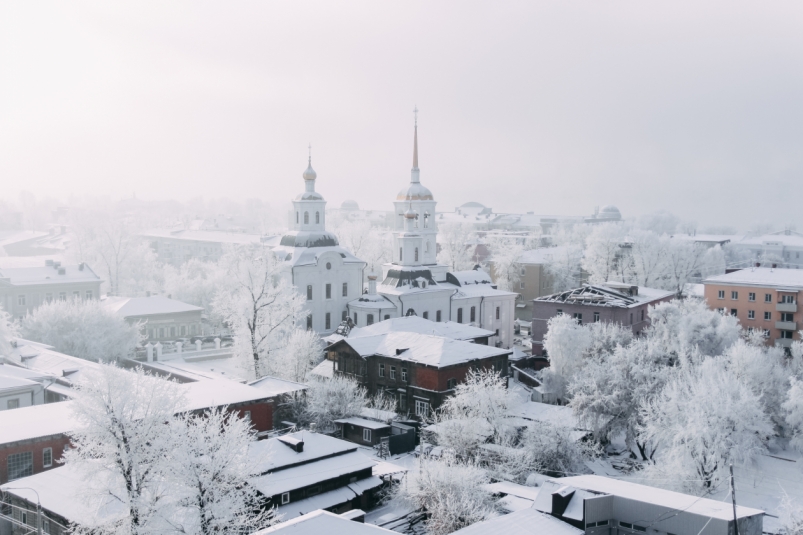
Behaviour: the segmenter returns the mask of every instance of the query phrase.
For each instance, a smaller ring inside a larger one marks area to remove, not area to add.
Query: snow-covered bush
[[[520,448],[533,456],[533,467],[537,467],[537,471],[555,477],[563,477],[587,471],[584,462],[600,455],[601,451],[595,442],[578,440],[578,432],[569,428],[543,422],[532,424],[525,429],[520,440]]]
[[[543,372],[544,382],[560,399],[565,399],[568,392],[568,385],[582,368],[584,355],[592,345],[593,340],[589,329],[580,324],[576,320],[565,314],[559,314],[548,321],[548,330],[544,338],[544,345],[550,360],[550,367]]]
[[[305,399],[304,416],[307,422],[315,423],[319,429],[326,430],[334,428],[334,420],[358,415],[367,404],[366,390],[351,378],[336,375],[331,379],[324,380],[316,379],[309,381]]]
[[[644,334],[660,347],[662,352],[669,358],[686,358],[696,351],[703,356],[717,356],[722,354],[740,338],[741,331],[736,317],[707,308],[706,302],[688,299],[665,302],[652,307],[649,314],[651,325]]]
[[[139,326],[130,324],[107,308],[98,300],[69,299],[65,301],[54,301],[41,305],[21,321],[20,335],[24,338],[54,346],[57,351],[77,357],[98,362],[113,362],[133,355],[135,348],[143,339]]]

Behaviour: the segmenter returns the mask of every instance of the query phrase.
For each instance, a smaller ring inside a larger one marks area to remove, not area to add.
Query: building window
[[[781,317],[780,321],[785,322],[793,322],[793,314],[791,313],[781,313]]]
[[[13,398],[15,399],[11,399],[7,400],[6,404],[6,408],[9,409],[15,409],[19,408],[20,404],[20,402],[19,398]]]
[[[165,329],[163,328],[159,328],[159,338],[165,338]]]
[[[310,301],[313,299],[313,290],[312,285],[308,285],[307,287],[306,298],[309,302]]]
[[[313,315],[309,314],[306,319],[306,326],[307,330],[312,330],[312,316]]]
[[[749,310],[748,313],[748,319],[755,319],[755,311],[753,310]]]
[[[251,422],[251,411],[244,411],[243,419],[248,422]]]
[[[399,396],[399,409],[402,410],[406,410],[407,406],[407,400],[406,393],[400,393]]]
[[[51,293],[47,293],[46,292],[45,297],[46,302],[52,302],[53,300],[53,294]]]
[[[371,441],[371,430],[369,429],[363,429],[363,441],[366,442],[370,443]]]
[[[387,313],[384,317],[385,321],[386,320],[390,319],[390,315],[388,314]]]
[[[630,316],[630,323],[632,326],[633,322],[633,314],[631,311]]]
[[[470,309],[470,320],[471,322],[475,322],[476,320],[476,307],[472,306]]]
[[[176,332],[176,328],[174,327],[170,327],[170,335],[171,337],[175,337]]]
[[[396,368],[395,366],[391,366],[390,369],[390,378],[391,380],[395,380],[396,378]]]
[[[738,291],[732,291],[731,294],[731,299],[734,300],[738,300]]]
[[[348,283],[344,282],[342,286],[342,295],[343,297],[347,297],[348,295]]]
[[[439,309],[437,312],[436,310],[436,322],[440,322],[442,321],[442,317],[441,312]]]
[[[724,299],[725,297],[725,291],[723,290],[719,290],[718,293],[718,299]]]
[[[374,322],[374,315],[372,314],[367,314],[367,325],[372,325]]]
[[[288,504],[290,501],[290,494],[289,492],[285,492],[281,494],[281,504]]]
[[[331,299],[332,297],[332,288],[330,283],[327,283],[325,286],[325,295],[326,299]]]
[[[43,519],[42,522],[42,527],[43,533],[50,535],[50,523],[49,519]]]
[[[316,224],[319,224],[320,222],[320,212],[316,212]]]
[[[429,409],[429,403],[425,401],[416,400],[415,405],[415,415],[419,417],[424,418],[428,417]]]
[[[428,311],[424,311],[422,315],[424,319],[428,319]]]
[[[786,339],[793,339],[794,331],[791,331],[783,330],[781,331],[780,332],[781,338]]]
[[[32,452],[10,454],[7,459],[8,477],[8,481],[9,481],[33,475],[33,456]]]
[[[450,390],[454,389],[456,386],[456,379],[454,378],[449,378],[447,381],[447,389]]]
[[[525,284],[522,280],[520,283],[520,288],[521,290],[525,289]]]
[[[645,317],[645,312],[642,308],[641,313],[641,321],[644,321]]]
[[[794,304],[795,302],[795,297],[791,295],[785,295],[780,297],[780,301],[781,303]]]
[[[772,301],[772,294],[768,294],[770,293],[766,294],[765,295],[765,302],[767,303],[771,303]]]
[[[526,270],[523,266],[520,270],[520,275],[523,276],[526,274]]]
[[[379,365],[379,369],[378,376],[380,377],[384,377],[385,375],[385,365],[384,363],[380,363]]]
[[[354,312],[353,322],[355,326],[358,325],[358,316],[357,312]]]
[[[737,309],[731,309],[730,314],[733,316],[737,316]]]
[[[80,291],[74,291],[73,294],[73,298],[77,300],[78,299],[80,299]]]
[[[407,368],[401,368],[401,380],[405,382],[407,381]]]
[[[498,321],[500,318],[500,307],[497,306],[495,309],[495,317]]]
[[[572,317],[576,320],[578,324],[582,324],[582,313],[573,313]],[[632,322],[632,313],[631,315],[631,324]]]
[[[403,261],[403,248],[400,247],[399,252],[399,260],[400,262]]]
[[[458,323],[462,323],[463,319],[463,310],[462,308],[458,308],[457,313],[457,321]]]
[[[414,261],[418,262],[418,249],[416,246],[414,249]]]
[[[331,270],[331,263],[329,262],[326,263],[326,268],[327,270]]]
[[[600,321],[600,313],[598,312],[594,312],[593,315],[594,320],[593,320],[595,323]]]
[[[766,321],[770,321],[771,319],[771,312],[767,311],[765,311],[764,314],[764,320]]]
[[[298,225],[299,221],[299,212],[296,212],[296,222]]]
[[[751,301],[755,301],[756,299],[756,294],[753,292],[749,292],[748,295],[748,300]]]
[[[304,217],[304,224],[308,224],[309,222],[309,213],[307,212],[305,212]]]
[[[325,315],[325,329],[327,330],[331,329],[331,313],[327,312]]]
[[[499,334],[499,329],[497,329],[499,328],[495,329],[495,336],[497,336],[498,338]]]
[[[26,304],[26,296],[24,295],[19,295],[18,298],[18,305],[23,306],[27,305]]]
[[[557,315],[559,315],[563,313],[562,309],[557,309],[556,312]]]
[[[60,292],[59,295],[59,299],[62,301],[66,301],[66,292]]]
[[[765,338],[769,338],[770,334],[770,333],[769,329],[764,329],[763,332],[763,334]]]

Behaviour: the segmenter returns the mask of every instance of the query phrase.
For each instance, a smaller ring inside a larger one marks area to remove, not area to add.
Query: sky
[[[572,215],[591,214],[597,205],[615,204],[626,218],[666,210],[701,224],[744,226],[747,221],[803,225],[800,204],[803,191],[803,5],[797,1],[617,2],[541,1],[253,1],[221,2],[172,0],[168,2],[5,2],[0,5],[0,198],[25,190],[39,197],[102,196],[153,199],[259,199],[284,204],[302,190],[309,143],[318,187],[331,206],[351,198],[367,209],[391,210],[396,193],[408,183],[412,157],[413,109],[418,106],[421,181],[433,191],[440,211],[450,211],[467,201],[479,201],[496,211]]]

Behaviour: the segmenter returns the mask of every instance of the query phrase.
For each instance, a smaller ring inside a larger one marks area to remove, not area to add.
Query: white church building
[[[498,290],[487,273],[479,269],[460,272],[449,272],[447,266],[437,263],[437,220],[435,216],[436,202],[430,190],[421,184],[418,163],[417,120],[414,133],[413,165],[409,184],[399,192],[394,202],[395,212],[393,239],[393,261],[382,266],[382,282],[376,285],[376,274],[369,274],[369,292],[348,302],[348,317],[359,327],[395,317],[414,315],[437,322],[450,321],[473,325],[496,333],[488,342],[493,345],[508,348],[513,344],[513,328],[516,293]]]

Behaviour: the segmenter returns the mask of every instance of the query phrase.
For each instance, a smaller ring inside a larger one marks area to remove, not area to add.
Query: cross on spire
[[[417,134],[417,116],[418,110],[416,105],[414,111],[415,122],[414,135],[414,144],[413,165],[413,169],[418,169],[418,157]]]
[[[415,126],[417,126],[417,116],[418,110],[416,105],[414,108]]]
[[[311,164],[311,142],[308,146],[308,163]]]

